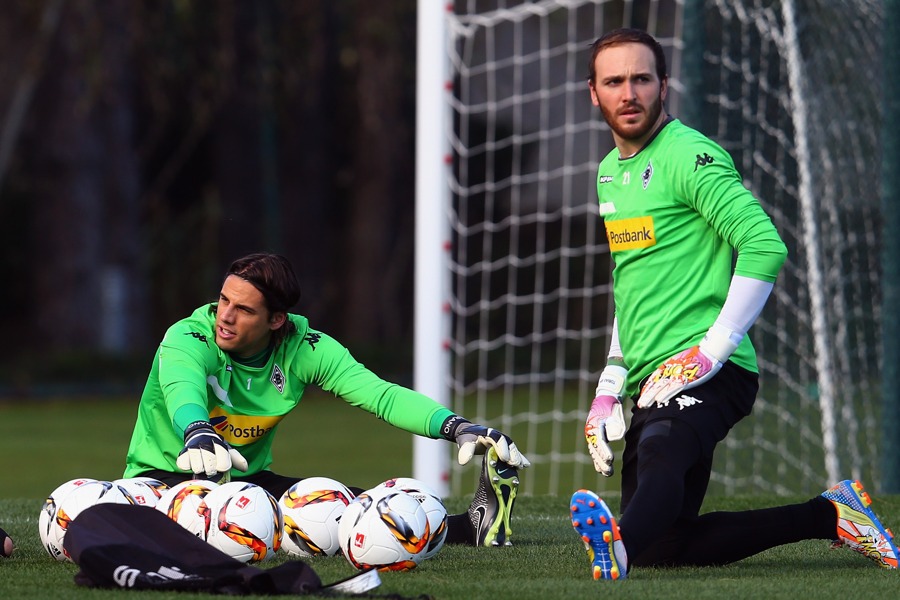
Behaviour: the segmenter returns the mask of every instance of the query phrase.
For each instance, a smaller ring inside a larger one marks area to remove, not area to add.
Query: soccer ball
[[[346,508],[339,524],[339,535],[342,550],[348,561],[358,569],[376,568],[382,571],[405,571],[415,568],[421,560],[431,538],[431,531],[426,511],[418,500],[405,492],[384,486],[377,486],[359,495]]]
[[[154,507],[161,512],[199,538],[205,540],[210,526],[210,515],[205,499],[210,492],[219,487],[216,483],[206,480],[189,480],[178,483],[164,492]]]
[[[388,479],[380,485],[389,488],[403,491],[411,495],[420,502],[426,513],[431,531],[431,537],[422,555],[422,560],[432,557],[442,548],[446,539],[447,529],[447,511],[439,495],[431,488],[419,480],[407,477]]]
[[[85,509],[91,506],[102,503],[133,504],[134,500],[126,491],[108,481],[88,480],[74,480],[64,484],[52,492],[46,502],[39,518],[39,526],[42,533],[42,540],[50,556],[60,561],[72,561],[64,547],[64,539],[70,523]]]
[[[144,483],[145,484],[157,492],[157,496],[161,499],[162,494],[167,491],[170,487],[168,484],[162,481],[151,477],[138,476],[130,478],[130,480]]]
[[[56,522],[58,508],[63,498],[72,490],[87,483],[97,481],[92,478],[78,478],[65,482],[54,489],[46,499],[41,509],[39,517],[39,535],[42,544],[50,556],[60,561],[66,560],[61,543],[57,547],[57,535],[59,526]],[[64,520],[64,525],[68,527],[68,521]]]
[[[247,563],[254,563],[270,559],[281,546],[284,524],[282,512],[277,500],[265,489],[252,483],[232,481],[221,485],[207,495],[205,500],[211,519],[207,540],[214,547],[237,560]]]
[[[284,534],[281,547],[290,554],[298,556],[333,556],[342,549],[338,535],[338,525],[341,517],[354,495],[345,485],[333,479],[325,477],[310,477],[297,482],[286,491],[278,501],[284,516]]]
[[[112,484],[116,485],[132,496],[136,505],[151,507],[155,507],[165,491],[169,489],[168,485],[158,480],[147,477],[136,477],[113,480]]]

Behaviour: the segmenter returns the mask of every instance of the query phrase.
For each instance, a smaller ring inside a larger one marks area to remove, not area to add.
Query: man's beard
[[[633,126],[622,127],[617,124],[615,118],[615,114],[601,106],[601,111],[606,122],[615,135],[625,140],[637,140],[648,134],[657,122],[662,111],[662,98],[658,95],[654,101],[643,114],[647,117],[639,129],[633,129]]]

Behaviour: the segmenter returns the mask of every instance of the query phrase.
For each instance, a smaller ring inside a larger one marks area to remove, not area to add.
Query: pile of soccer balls
[[[447,512],[439,496],[420,481],[410,478],[391,479],[355,497],[346,486],[330,478],[314,477],[302,480],[286,491],[279,501],[285,521],[283,548],[289,553],[299,556],[329,556],[342,553],[349,562],[359,569],[374,568],[381,570],[408,570],[436,554],[444,544],[447,530]]]
[[[105,502],[141,505],[155,508],[192,533],[226,554],[243,562],[254,563],[270,559],[281,548],[291,555],[303,557],[343,555],[357,569],[409,570],[438,552],[444,544],[447,528],[447,512],[439,496],[419,481],[411,478],[391,479],[357,496],[341,483],[327,477],[312,477],[297,482],[277,500],[263,488],[249,483],[235,481],[219,484],[204,480],[189,480],[170,487],[154,478],[139,477],[112,481],[102,481],[89,478],[74,479],[59,486],[46,499],[39,517],[40,540],[50,556],[59,561],[71,561],[62,544],[69,524],[86,507]]]
[[[235,481],[219,484],[204,480],[193,480],[180,483],[167,490],[155,507],[195,535],[226,554],[242,562],[255,563],[270,559],[281,546],[283,527],[282,513],[275,498],[262,487],[249,483]]]

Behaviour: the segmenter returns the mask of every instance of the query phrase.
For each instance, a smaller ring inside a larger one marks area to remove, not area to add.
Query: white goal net
[[[864,478],[877,488],[880,387],[879,187],[880,125],[878,77],[849,61],[863,55],[876,65],[880,55],[881,3],[870,1],[716,0],[576,1],[459,0],[442,15],[443,35],[429,41],[440,45],[447,67],[442,89],[426,106],[420,99],[418,125],[425,128],[431,115],[445,126],[436,133],[443,143],[436,181],[418,181],[418,191],[444,189],[416,205],[442,222],[423,242],[441,246],[429,268],[417,267],[417,280],[438,294],[417,299],[417,323],[435,322],[443,344],[439,352],[421,352],[417,333],[417,361],[432,357],[447,404],[457,413],[510,433],[534,464],[521,478],[522,493],[566,495],[580,487],[616,492],[619,482],[595,474],[583,439],[583,425],[599,372],[604,367],[612,319],[609,253],[595,195],[596,167],[613,145],[608,129],[590,102],[586,82],[589,44],[607,30],[624,25],[654,33],[666,50],[670,76],[669,112],[712,137],[731,152],[746,184],[761,201],[788,246],[790,256],[761,319],[750,332],[760,356],[761,390],[753,414],[735,429],[718,451],[710,493],[815,493],[837,478]],[[450,492],[466,495],[473,487],[479,470],[448,462]]]

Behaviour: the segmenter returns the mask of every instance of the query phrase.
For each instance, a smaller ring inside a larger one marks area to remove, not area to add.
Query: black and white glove
[[[458,461],[461,465],[467,464],[475,454],[482,454],[493,445],[500,461],[504,462],[513,467],[524,468],[530,466],[530,462],[523,454],[519,452],[514,442],[508,436],[497,430],[473,423],[457,415],[453,415],[445,420],[441,429],[442,437],[457,444],[459,448]]]
[[[236,450],[229,445],[213,428],[209,422],[203,421],[195,421],[186,428],[184,434],[184,447],[176,459],[176,464],[179,469],[192,472],[199,478],[217,479],[221,475],[227,475],[232,468],[245,472],[248,468],[248,464],[245,458]]]

